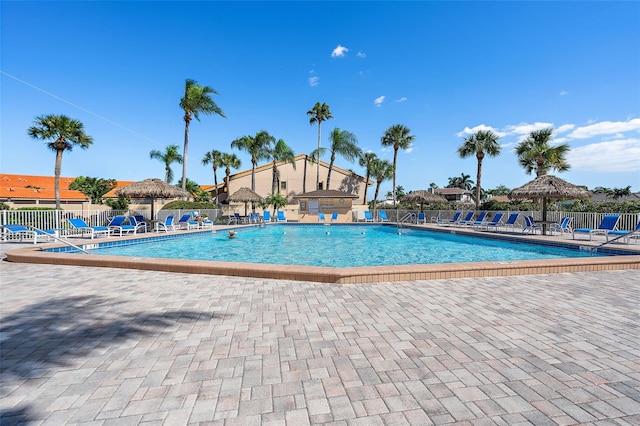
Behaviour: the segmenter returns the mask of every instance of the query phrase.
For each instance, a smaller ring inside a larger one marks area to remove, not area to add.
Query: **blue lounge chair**
[[[19,237],[19,241],[22,242],[24,238],[33,239],[33,243],[36,244],[40,238],[48,241],[53,239],[52,237],[56,234],[55,230],[43,230],[31,229],[26,226],[18,224],[7,224],[5,225],[0,225],[3,231],[3,240],[10,236],[15,237]]]
[[[325,216],[323,212],[319,212],[318,215],[318,222],[320,222],[324,223],[326,221]]]
[[[284,211],[277,211],[277,221],[280,222],[286,222],[287,220],[285,216],[285,215]]]
[[[147,231],[147,225],[145,221],[144,223],[144,220],[140,221],[136,218],[139,216],[128,216],[129,224],[134,227],[134,234],[145,232]]]
[[[419,212],[421,213],[418,213],[416,221],[417,224],[425,224],[426,222],[426,216],[424,212]]]
[[[555,232],[560,232],[561,236],[568,235],[572,235],[572,229],[571,224],[573,217],[564,217],[560,223],[552,224],[549,229],[552,235],[555,235]]]
[[[488,230],[493,227],[494,229],[498,229],[499,226],[502,225],[502,218],[505,214],[502,212],[497,212],[494,216],[491,221],[486,221],[480,225],[479,224],[480,229],[484,229]]]
[[[169,215],[165,218],[165,222],[156,222],[155,225],[155,231],[157,232],[164,231],[166,232],[171,231],[175,231],[174,219],[174,215]]]
[[[617,229],[617,225],[620,218],[620,215],[605,215],[602,220],[598,228],[593,229],[591,228],[578,228],[574,229],[572,234],[574,240],[576,233],[583,233],[589,235],[589,240],[591,241],[593,235],[605,235],[608,241],[608,233]]]
[[[249,223],[253,223],[256,224],[260,222],[261,218],[261,216],[257,213],[253,213],[253,212],[249,214]]]
[[[540,225],[535,223],[533,216],[524,216],[525,224],[523,228],[522,233],[530,233],[535,234],[537,230],[541,230],[542,229]]]
[[[436,218],[436,223],[443,225],[453,225],[457,223],[459,221],[462,214],[462,211],[456,211],[454,215],[451,219],[444,219]]]
[[[475,216],[475,211],[469,211],[464,218],[455,223],[458,226],[466,226],[472,224],[474,221],[473,217]]]
[[[338,220],[339,215],[338,212],[332,212],[331,221],[332,222],[337,222]]]
[[[263,222],[269,222],[271,221],[271,217],[270,212],[265,210],[263,213]]]
[[[116,235],[121,236],[127,233],[131,233],[136,234],[136,227],[132,224],[124,224],[127,220],[127,216],[122,215],[118,215],[113,217],[107,225],[110,231],[110,235]]]
[[[367,211],[364,211],[365,221],[366,222],[374,222],[373,216],[369,210],[365,210]]]
[[[182,215],[178,222],[178,225],[179,229],[184,229],[188,230],[193,229],[197,229],[199,225],[198,222],[191,220],[191,213],[187,213]]]
[[[386,214],[386,211],[382,210],[381,209],[378,213],[379,219],[381,222],[389,222],[389,220]]]
[[[515,213],[511,213],[507,219],[507,221],[500,226],[504,226],[505,230],[507,230],[510,228],[515,231],[515,225],[519,216],[519,212],[513,212]]]
[[[613,230],[606,234],[607,241],[609,240],[609,236],[612,236],[614,238],[618,237],[623,237],[623,240],[629,245],[631,237],[636,239],[640,238],[640,221],[638,223],[633,231],[621,230]]]
[[[466,224],[469,226],[481,228],[485,223],[486,225],[486,217],[488,213],[487,211],[482,211],[478,216],[475,221],[472,221],[472,223]]]
[[[87,231],[90,235],[91,239],[94,239],[94,237],[102,235],[106,235],[108,237],[111,233],[110,229],[105,226],[90,226],[81,218],[69,218],[68,221],[74,229],[82,231],[81,232],[82,237]]]

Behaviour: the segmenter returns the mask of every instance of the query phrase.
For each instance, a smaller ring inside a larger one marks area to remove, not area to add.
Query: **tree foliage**
[[[77,190],[90,197],[93,204],[100,204],[103,200],[103,196],[113,189],[117,186],[117,181],[114,179],[106,179],[100,178],[79,176],[69,184],[69,189]]]

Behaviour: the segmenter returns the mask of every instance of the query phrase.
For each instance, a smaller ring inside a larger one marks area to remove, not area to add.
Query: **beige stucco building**
[[[297,200],[292,197],[316,190],[317,164],[309,162],[307,154],[300,154],[295,157],[295,167],[290,163],[278,162],[277,166],[280,178],[278,188],[280,194],[286,198],[289,204],[297,204]],[[353,205],[362,204],[364,198],[366,178],[348,170],[333,165],[329,189],[327,186],[327,176],[329,164],[321,160],[319,164],[320,185],[319,189],[328,189],[342,191],[358,197],[353,200]],[[231,175],[229,181],[219,184],[220,202],[225,202],[227,196],[243,187],[252,188],[252,170],[248,169]],[[273,165],[269,163],[256,167],[254,191],[265,198],[271,194],[272,188]],[[209,191],[214,194],[216,189],[212,187]],[[374,184],[370,180],[369,185]]]

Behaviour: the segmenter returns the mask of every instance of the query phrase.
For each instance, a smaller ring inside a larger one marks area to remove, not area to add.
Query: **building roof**
[[[295,195],[294,194],[293,198],[351,198],[355,199],[359,196],[350,193],[336,190],[317,190]]]
[[[55,200],[55,176],[38,176],[28,175],[6,174],[0,173],[0,199],[48,200]],[[80,191],[68,189],[70,185],[76,178],[74,177],[60,177],[60,199],[71,201],[90,201],[90,197],[88,197]],[[131,181],[118,181],[116,188],[108,193],[105,197],[117,197],[114,195],[109,195],[116,189],[134,183]]]
[[[434,189],[434,192],[438,194],[445,195],[455,195],[469,193],[470,195],[470,191],[459,188],[451,187],[447,187],[443,188],[438,188]]]

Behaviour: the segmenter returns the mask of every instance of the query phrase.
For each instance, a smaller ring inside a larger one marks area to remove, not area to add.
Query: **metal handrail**
[[[36,227],[30,225],[26,225],[26,227],[35,231],[37,231],[49,236],[50,237],[57,241],[72,247],[86,254],[89,254],[89,252],[80,247],[75,245],[71,243],[66,240],[60,238],[55,235],[48,233],[43,230]]]
[[[593,255],[596,250],[608,244],[618,240],[622,238],[630,238],[630,236],[636,233],[640,233],[640,229],[635,229],[626,234],[620,235],[610,240],[608,240],[604,242],[597,246],[590,248],[590,255]]]
[[[402,218],[397,221],[397,223],[401,223],[406,222],[406,220],[410,218],[415,217],[417,221],[417,216],[416,214],[412,212],[409,212],[402,217]]]

